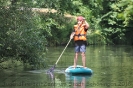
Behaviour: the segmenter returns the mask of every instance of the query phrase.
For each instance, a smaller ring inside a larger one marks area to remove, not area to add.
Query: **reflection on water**
[[[77,75],[76,76],[65,74],[66,78],[66,82],[69,83],[70,86],[74,88],[87,88],[87,82],[90,78],[91,76]]]
[[[64,72],[67,67],[73,65],[73,61],[74,53],[73,47],[70,47],[66,49],[59,62],[54,70],[54,75],[50,74],[51,75],[46,74],[48,67],[47,69],[28,71],[18,72],[14,70],[15,71],[12,71],[8,69],[4,70],[0,70],[0,88],[133,88],[133,80],[132,82],[133,76],[133,46],[89,46],[87,47],[86,56],[86,66],[92,69],[94,73],[93,74],[91,77],[77,76],[66,76],[66,74]],[[57,59],[61,53],[64,48],[65,47],[58,47],[52,48],[54,47],[50,48],[49,49],[49,53],[48,51],[47,58],[49,59],[48,64],[49,62],[51,66],[50,67],[54,65]],[[78,59],[78,65],[82,65],[82,60],[80,56]]]

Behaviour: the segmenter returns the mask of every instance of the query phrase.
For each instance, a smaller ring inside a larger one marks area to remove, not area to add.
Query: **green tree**
[[[3,6],[3,4],[1,5],[0,16],[0,50],[1,62],[5,61],[13,57],[14,57],[14,59],[23,61],[24,65],[26,63],[35,64],[33,65],[41,63],[46,64],[44,63],[45,57],[45,55],[47,48],[44,46],[48,44],[47,43],[45,36],[44,37],[43,32],[46,32],[48,36],[50,34],[49,30],[46,30],[40,20],[41,18],[39,14],[35,12],[31,11],[33,10],[28,8],[30,7],[26,6],[22,8],[20,4],[14,0],[11,2],[7,1],[10,3],[6,5],[5,3]],[[2,59],[6,57],[8,57],[8,59]],[[2,2],[4,3],[4,1]]]
[[[133,15],[132,17],[133,13],[132,14],[133,5],[132,7],[133,1],[131,0],[127,0],[129,1],[123,0],[120,0],[116,1],[112,3],[109,5],[110,9],[111,10],[107,12],[106,15],[101,22],[101,23],[105,25],[103,26],[109,29],[105,29],[104,28],[103,33],[107,35],[106,37],[110,40],[113,40],[111,41],[115,44],[129,44],[133,43],[130,41],[132,41],[132,37],[130,36],[133,31],[131,30],[133,26],[132,27],[131,23],[133,20]],[[128,37],[129,36],[131,37]]]

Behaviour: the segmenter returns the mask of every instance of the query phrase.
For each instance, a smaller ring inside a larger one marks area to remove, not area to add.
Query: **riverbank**
[[[8,58],[7,60],[0,63],[0,70],[9,69],[7,70],[12,70],[21,71],[26,70],[33,69],[33,66],[28,63],[23,63],[22,61],[16,60],[12,58]]]

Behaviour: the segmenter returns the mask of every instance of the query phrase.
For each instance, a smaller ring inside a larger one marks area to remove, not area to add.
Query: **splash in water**
[[[50,68],[47,72],[47,73],[51,79],[54,79],[54,74],[55,64],[54,66]]]

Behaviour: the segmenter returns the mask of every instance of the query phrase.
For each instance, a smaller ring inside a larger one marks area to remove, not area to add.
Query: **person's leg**
[[[81,45],[80,49],[82,58],[82,61],[83,67],[86,67],[86,58],[85,54],[86,50],[86,46],[85,45]]]
[[[75,53],[74,62],[74,69],[76,67],[78,58],[78,53]]]
[[[83,52],[81,53],[83,66],[85,69],[86,65],[86,59],[85,52]]]
[[[74,69],[76,67],[78,58],[78,54],[80,50],[80,46],[76,45],[75,47],[75,51],[74,62]]]

